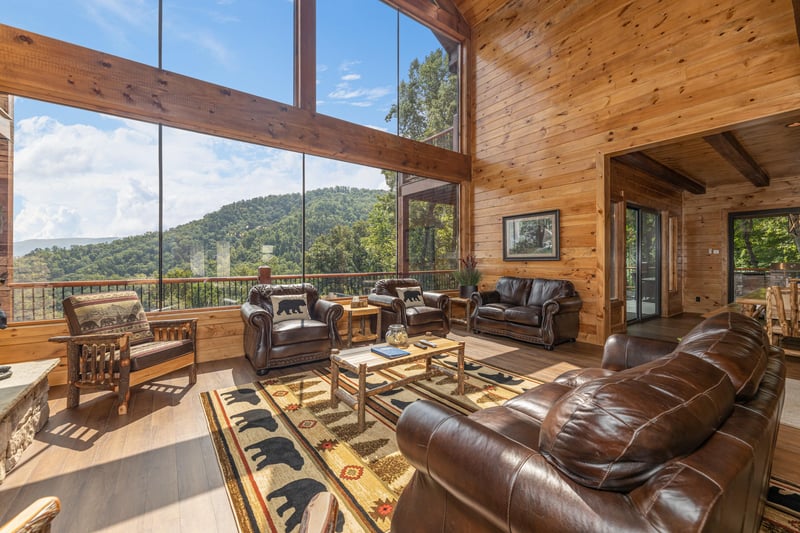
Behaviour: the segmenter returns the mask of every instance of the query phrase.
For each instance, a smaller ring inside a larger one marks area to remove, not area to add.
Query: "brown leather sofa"
[[[500,335],[536,344],[542,344],[547,350],[552,350],[554,345],[575,340],[579,329],[579,312],[583,304],[570,281],[535,278],[501,277],[497,282],[494,290],[477,292],[472,294],[473,310],[470,320],[473,332]]]
[[[678,344],[614,335],[605,344],[601,368],[570,371],[503,404],[464,416],[437,403],[421,400],[407,407],[397,423],[398,448],[417,470],[400,497],[392,521],[393,532],[592,532],[649,531],[758,532],[764,508],[784,394],[785,362],[782,349],[770,347],[760,323],[736,312],[712,316],[697,326]]]
[[[423,290],[418,280],[411,278],[383,279],[376,281],[375,285],[368,297],[368,304],[381,307],[381,336],[384,337],[389,325],[394,324],[403,324],[406,328],[409,336],[422,335],[428,332],[441,337],[446,336],[450,330],[450,324],[447,311],[449,304],[449,296],[441,293],[429,292]],[[420,305],[414,306],[408,305],[405,298],[400,296],[398,289],[413,289],[418,287],[420,294],[415,295],[421,300]]]
[[[241,316],[244,323],[244,335],[243,340],[245,355],[259,375],[264,375],[272,368],[304,363],[329,358],[332,348],[338,348],[341,342],[336,323],[343,315],[343,308],[341,304],[320,299],[317,290],[312,284],[281,285],[260,284],[252,287],[248,295],[248,301],[241,306]],[[302,306],[293,305],[293,297],[306,299]],[[272,305],[274,297],[282,299],[277,306]],[[286,314],[284,320],[276,320],[276,314]]]

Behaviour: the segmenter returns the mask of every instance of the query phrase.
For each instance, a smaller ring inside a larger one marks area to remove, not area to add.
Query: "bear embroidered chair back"
[[[304,363],[329,358],[332,348],[339,348],[340,340],[337,324],[344,311],[341,304],[320,299],[314,285],[305,283],[289,285],[258,284],[250,289],[247,302],[242,305],[241,314],[244,325],[244,352],[258,374],[263,376],[271,368]]]
[[[444,337],[450,332],[450,324],[448,314],[449,296],[445,294],[424,291],[418,280],[411,278],[402,279],[386,279],[378,280],[368,298],[368,304],[381,308],[382,337],[391,324],[403,324],[410,336],[422,335],[427,332]]]
[[[127,413],[131,387],[188,366],[190,385],[196,383],[196,318],[149,321],[136,291],[113,292],[73,295],[63,301],[64,312],[70,335],[50,338],[52,342],[67,343],[68,385],[67,407],[78,407],[81,389],[106,389],[116,392],[119,398],[118,411],[120,415]]]

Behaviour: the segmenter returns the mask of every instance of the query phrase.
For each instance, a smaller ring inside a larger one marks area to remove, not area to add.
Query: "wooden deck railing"
[[[250,289],[257,281],[257,276],[201,278],[165,278],[161,284],[155,279],[107,280],[62,282],[10,283],[12,303],[8,322],[22,322],[58,319],[63,317],[62,301],[70,295],[128,290],[135,290],[139,295],[145,309],[149,311],[191,309],[242,305]],[[322,297],[349,297],[368,294],[377,279],[398,277],[397,273],[389,272],[371,273],[309,274],[304,277],[297,275],[272,275],[272,284],[288,284],[306,282],[314,285]],[[418,279],[425,290],[450,290],[456,288],[451,270],[409,272],[406,276]]]

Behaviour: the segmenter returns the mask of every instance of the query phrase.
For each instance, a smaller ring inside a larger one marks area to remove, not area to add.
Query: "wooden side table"
[[[379,307],[370,305],[354,308],[349,304],[343,304],[344,311],[347,316],[347,347],[351,348],[354,341],[353,328],[352,322],[354,317],[360,318],[360,329],[359,334],[355,339],[356,342],[361,342],[373,340],[378,342],[381,330],[381,315]],[[373,335],[366,335],[366,329],[365,318],[373,315],[377,316],[376,329]]]
[[[466,326],[467,332],[471,332],[470,318],[471,310],[471,298],[455,297],[450,297],[448,311],[449,319],[451,323],[460,324]],[[464,307],[465,311],[464,319],[458,318],[453,318],[452,311],[454,304],[459,305]]]

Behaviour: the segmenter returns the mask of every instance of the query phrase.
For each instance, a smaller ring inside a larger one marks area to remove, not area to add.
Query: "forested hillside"
[[[201,271],[208,277],[217,276],[227,268],[218,268],[219,249],[230,250],[230,272],[223,275],[256,275],[258,265],[263,265],[262,246],[273,246],[269,262],[274,274],[300,273],[302,261],[302,196],[298,193],[253,198],[229,204],[199,219],[164,231],[163,271],[166,277],[189,277]],[[305,224],[307,254],[306,272],[337,272],[358,271],[364,268],[394,269],[394,254],[383,254],[382,244],[394,244],[394,194],[387,191],[342,187],[310,190],[306,193]],[[66,281],[102,279],[158,278],[158,233],[152,233],[122,238],[106,243],[37,249],[15,260],[15,281]]]

